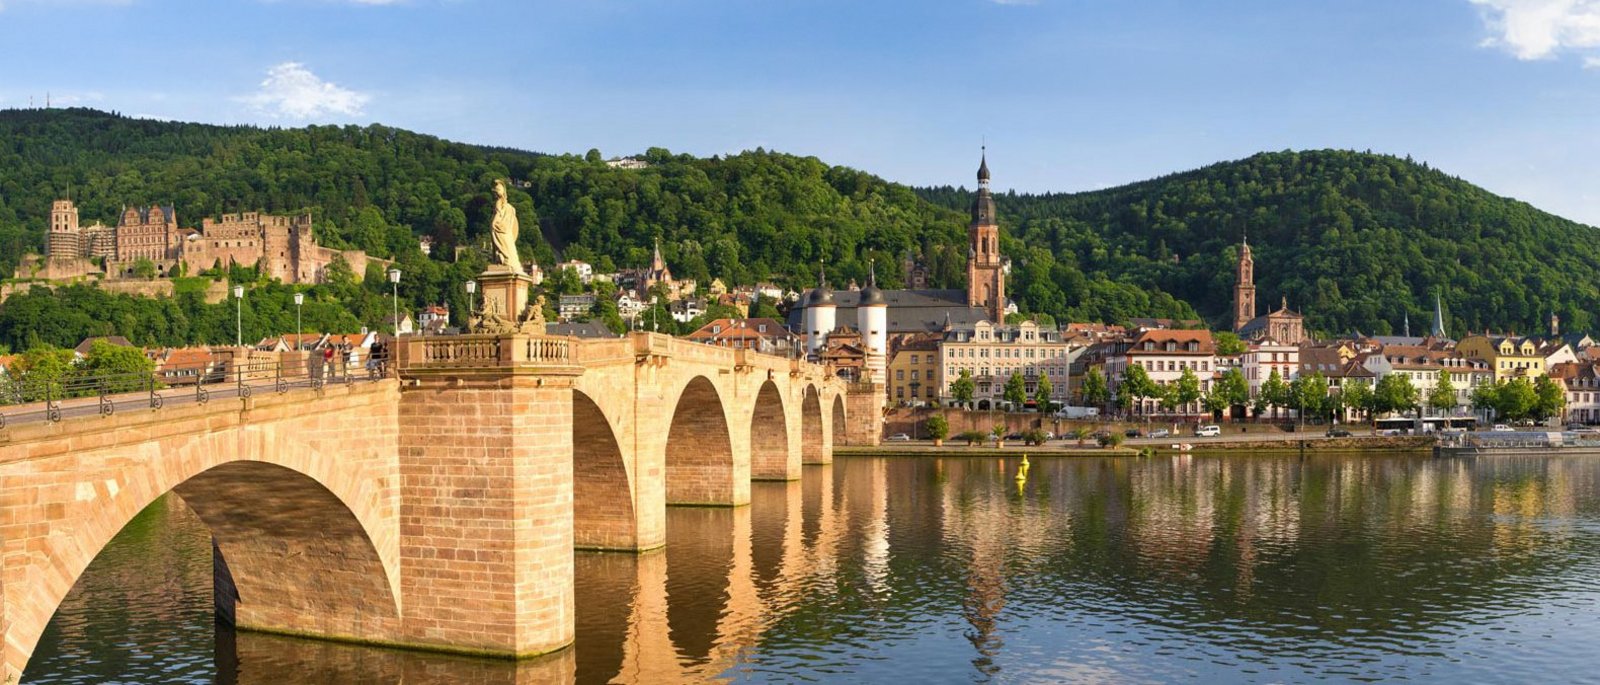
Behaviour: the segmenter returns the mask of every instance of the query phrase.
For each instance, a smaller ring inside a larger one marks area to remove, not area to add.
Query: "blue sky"
[[[912,184],[971,184],[979,145],[986,139],[997,186],[1025,191],[1076,191],[1110,186],[1269,150],[1333,147],[1406,154],[1495,191],[1600,226],[1600,0],[702,0],[580,0],[576,2],[461,0],[0,0],[0,108],[52,101],[169,119],[280,125],[380,122],[459,140],[579,154],[595,146],[611,157],[657,146],[708,156],[761,146],[820,158]]]

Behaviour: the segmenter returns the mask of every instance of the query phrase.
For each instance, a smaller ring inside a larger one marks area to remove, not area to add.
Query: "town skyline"
[[[1057,2],[967,2],[925,6],[734,7],[713,2],[688,8],[657,3],[505,6],[473,2],[281,2],[212,6],[123,1],[55,3],[15,0],[0,11],[0,56],[31,68],[0,86],[0,107],[86,106],[160,119],[274,126],[380,122],[466,142],[557,153],[633,154],[655,145],[704,157],[760,147],[821,158],[913,186],[957,185],[969,177],[968,159],[983,143],[1008,172],[995,185],[1000,192],[1077,192],[1121,185],[1269,150],[1337,148],[1410,156],[1500,193],[1589,224],[1600,224],[1600,198],[1582,179],[1595,177],[1596,141],[1583,114],[1600,106],[1590,87],[1600,60],[1584,24],[1599,13],[1594,2],[1573,2],[1545,11],[1519,0],[1439,0],[1400,8],[1370,3],[1331,9],[1224,5],[1086,9]],[[196,41],[186,36],[229,35],[240,26],[258,27],[272,40]],[[153,52],[126,35],[171,35],[169,47]],[[95,50],[62,50],[61,28]],[[527,28],[498,40],[481,38],[495,25]],[[897,19],[897,33],[887,36],[872,28]]]

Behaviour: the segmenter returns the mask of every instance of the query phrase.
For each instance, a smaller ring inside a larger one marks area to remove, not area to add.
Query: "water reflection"
[[[861,680],[867,681],[1210,680],[1279,682],[1328,679],[1527,680],[1600,667],[1588,644],[1600,635],[1593,581],[1600,569],[1600,459],[1512,458],[1472,461],[1393,456],[1037,460],[1019,487],[1014,459],[840,460],[831,466],[807,466],[801,483],[754,483],[749,508],[669,508],[667,548],[644,555],[577,552],[577,645],[541,661],[514,664],[214,631],[210,619],[210,552],[204,527],[173,497],[138,518],[95,563],[54,620],[28,673],[28,682],[178,681],[237,683],[285,682],[468,683]]]

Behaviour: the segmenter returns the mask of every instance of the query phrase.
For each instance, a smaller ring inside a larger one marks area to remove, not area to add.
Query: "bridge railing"
[[[388,352],[376,349],[359,362],[352,362],[344,351],[325,362],[321,352],[313,350],[291,356],[274,355],[271,359],[255,358],[237,362],[223,354],[225,361],[203,364],[166,366],[147,372],[95,372],[71,367],[48,371],[36,369],[23,373],[18,377],[0,377],[0,428],[33,422],[53,422],[84,416],[109,416],[120,410],[135,409],[157,410],[174,404],[203,404],[218,398],[248,398],[259,391],[283,393],[293,389],[321,389],[331,383],[347,384],[379,380],[393,374]]]
[[[565,337],[529,335],[502,336],[484,335],[457,335],[459,336],[415,337],[401,338],[397,344],[401,347],[398,359],[400,370],[483,368],[509,364],[526,363],[563,366],[572,364],[574,359],[573,340]]]

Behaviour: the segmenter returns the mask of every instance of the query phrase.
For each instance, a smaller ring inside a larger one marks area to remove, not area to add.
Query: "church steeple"
[[[990,174],[984,148],[977,176],[979,185],[972,204],[969,228],[968,288],[968,306],[984,308],[992,321],[1002,322],[1006,306],[1004,261],[999,249],[995,203],[990,191]]]
[[[1436,305],[1434,315],[1434,319],[1431,333],[1432,337],[1439,339],[1443,339],[1447,337],[1445,330],[1444,317],[1442,305],[1442,295],[1436,294]]]
[[[1256,290],[1253,277],[1253,256],[1246,234],[1242,239],[1236,273],[1236,283],[1234,295],[1233,329],[1236,333],[1256,317]]]

